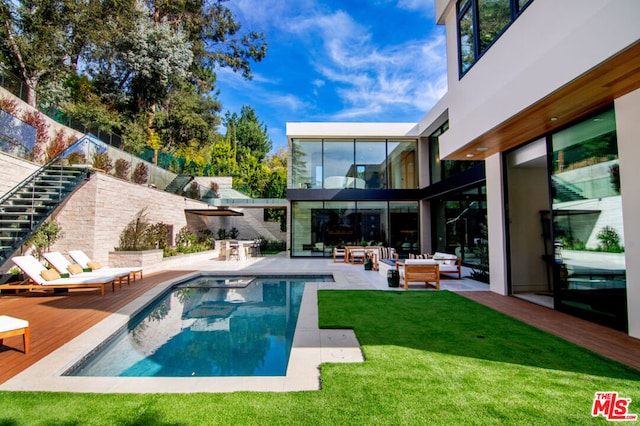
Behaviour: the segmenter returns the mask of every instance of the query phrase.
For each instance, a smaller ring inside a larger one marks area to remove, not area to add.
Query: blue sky
[[[254,80],[246,80],[240,75],[224,69],[218,70],[219,99],[225,111],[240,112],[242,105],[250,105],[266,125],[275,150],[286,145],[286,122],[317,121],[365,122],[372,121],[399,122],[417,122],[446,91],[446,55],[444,27],[435,25],[434,0],[232,0],[225,4],[233,11],[244,30],[264,32],[268,43],[267,56],[262,62],[252,64]]]

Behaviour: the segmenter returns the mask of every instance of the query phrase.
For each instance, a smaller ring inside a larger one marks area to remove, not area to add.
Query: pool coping
[[[165,377],[83,377],[62,375],[107,338],[126,325],[132,317],[175,283],[202,275],[232,275],[228,273],[204,274],[199,271],[160,283],[150,290],[22,372],[0,385],[1,391],[37,391],[103,393],[195,393],[200,392],[213,393],[243,391],[278,392],[320,390],[320,363],[363,362],[364,358],[358,341],[353,330],[322,330],[318,328],[317,291],[321,283],[307,281],[303,294],[286,375],[274,377],[189,377],[185,378]],[[333,271],[335,283],[345,282],[346,278],[341,272]],[[281,275],[302,275],[284,272]],[[312,275],[316,273],[310,272],[303,275]],[[274,271],[267,275],[277,275]],[[317,274],[327,275],[326,271]]]

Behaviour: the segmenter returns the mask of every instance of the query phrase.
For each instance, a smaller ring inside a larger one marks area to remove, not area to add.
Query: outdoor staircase
[[[561,182],[557,179],[553,179],[552,184],[553,182],[554,193],[553,197],[556,202],[563,202],[583,200],[587,198],[581,194],[579,188],[572,188],[573,185],[566,183]]]
[[[41,168],[18,185],[0,199],[0,264],[4,263],[16,251],[68,196],[86,180],[93,171],[85,165],[71,166],[62,165],[57,159]]]
[[[179,194],[193,179],[194,181],[194,176],[190,175],[178,175],[168,184],[164,191],[175,194]]]

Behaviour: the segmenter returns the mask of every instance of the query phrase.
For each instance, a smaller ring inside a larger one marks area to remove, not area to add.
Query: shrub
[[[44,115],[37,111],[30,111],[23,114],[22,120],[36,129],[36,141],[32,151],[32,158],[37,161],[39,161],[49,140],[48,132],[49,130],[49,125]]]
[[[109,157],[107,152],[103,152],[105,153],[100,153],[95,155],[93,161],[92,167],[99,170],[103,170],[105,173],[109,173],[113,168],[113,161]]]
[[[172,231],[171,225],[160,222],[159,223],[151,224],[148,228],[146,232],[146,239],[149,245],[154,248],[159,249],[166,250],[169,246],[169,238]]]
[[[176,236],[176,242],[177,248],[179,252],[188,252],[188,249],[192,246],[196,239],[196,236],[192,229],[187,225],[183,226],[178,232]]]
[[[233,226],[229,232],[229,238],[232,239],[238,239],[239,235],[239,230],[236,228],[234,227]]]
[[[620,253],[624,251],[624,248],[620,244],[620,237],[616,230],[612,227],[607,225],[601,229],[597,235],[597,237],[601,244],[599,247],[600,250],[605,252]]]
[[[138,212],[134,218],[123,230],[120,235],[119,242],[119,246],[115,250],[122,251],[132,251],[145,250],[151,248],[148,238],[148,231],[150,224],[146,215],[146,209],[143,209]]]
[[[128,180],[131,166],[130,162],[124,159],[117,159],[115,162],[115,168],[114,175],[119,178],[122,179]]]
[[[55,158],[59,155],[68,147],[73,144],[77,139],[73,136],[67,136],[64,130],[59,130],[56,134],[52,141],[46,146],[45,153],[45,161],[49,162]]]
[[[148,179],[148,167],[145,163],[139,162],[136,166],[133,172],[131,179],[134,183],[142,185],[146,183]]]
[[[80,164],[86,164],[87,162],[86,155],[85,157],[84,153],[78,152],[72,152],[67,156],[67,160],[69,164],[69,165]]]
[[[11,115],[16,116],[16,115],[18,111],[18,104],[16,100],[10,98],[0,97],[0,109],[6,112]]]
[[[217,236],[218,240],[225,240],[229,238],[229,234],[227,233],[225,228],[219,228],[217,232]]]
[[[286,248],[286,242],[284,241],[277,241],[273,240],[267,241],[261,240],[265,242],[263,247],[261,242],[261,251],[268,252],[281,252],[285,250]]]
[[[199,186],[196,182],[192,182],[188,187],[186,190],[184,195],[189,198],[197,200],[201,198],[201,194]]]

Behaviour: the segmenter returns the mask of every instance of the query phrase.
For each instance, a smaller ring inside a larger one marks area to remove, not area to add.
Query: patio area
[[[3,295],[0,299],[0,313],[29,320],[31,328],[31,345],[29,354],[22,354],[20,338],[8,338],[0,351],[0,361],[5,368],[0,371],[0,390],[64,390],[102,392],[159,392],[164,386],[175,392],[220,392],[240,390],[283,391],[310,389],[317,389],[319,385],[317,366],[323,362],[359,362],[363,360],[356,337],[350,330],[318,330],[317,323],[316,289],[384,290],[404,291],[388,287],[385,271],[365,271],[362,265],[334,263],[329,259],[291,259],[282,254],[238,261],[223,261],[211,260],[189,265],[189,270],[173,270],[146,275],[144,279],[102,297],[94,292],[74,291],[64,295]],[[142,303],[177,278],[196,271],[257,273],[264,274],[290,273],[319,274],[334,273],[335,283],[316,283],[305,292],[299,318],[299,326],[294,342],[290,366],[292,376],[264,381],[233,378],[201,379],[196,382],[185,379],[141,379],[119,385],[110,379],[94,381],[90,387],[78,386],[78,381],[69,381],[60,388],[58,373],[73,364],[74,350],[84,350],[111,330],[126,322],[128,315]],[[468,279],[443,279],[441,289],[455,292],[630,366],[640,370],[640,342],[622,333],[511,297],[504,297],[488,291],[488,285]],[[425,288],[412,285],[411,290]]]

